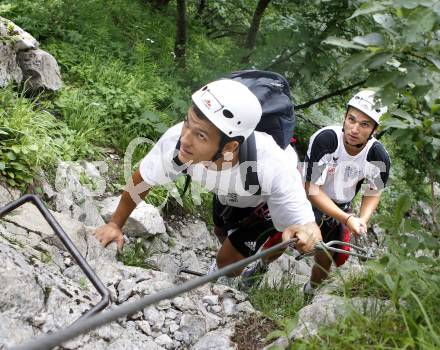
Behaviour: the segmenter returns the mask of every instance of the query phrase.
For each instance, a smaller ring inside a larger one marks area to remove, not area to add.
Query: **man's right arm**
[[[103,246],[107,246],[110,242],[116,242],[119,250],[122,249],[124,242],[122,228],[125,223],[132,212],[141,201],[145,198],[151,186],[144,182],[138,169],[132,176],[131,181],[127,184],[126,188],[123,192],[119,203],[108,224],[99,227],[92,233],[100,242]]]

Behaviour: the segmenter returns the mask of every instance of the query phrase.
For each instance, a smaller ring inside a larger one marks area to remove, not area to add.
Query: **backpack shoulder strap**
[[[183,191],[181,194],[181,197],[183,197],[187,191],[191,183],[191,176],[188,174],[186,169],[185,168],[182,172],[185,176],[185,181]],[[176,167],[182,166],[183,164],[179,159],[177,155],[173,158],[173,166]],[[176,150],[180,149],[180,137],[176,145]]]
[[[257,152],[255,138],[255,134],[253,133],[240,145],[239,152],[239,161],[241,177],[242,183],[244,184],[244,188],[247,192],[253,186],[258,186],[258,190],[252,194],[261,195],[261,186],[260,186],[256,169]],[[241,164],[245,162],[249,162],[245,167]],[[253,170],[252,165],[255,165]]]

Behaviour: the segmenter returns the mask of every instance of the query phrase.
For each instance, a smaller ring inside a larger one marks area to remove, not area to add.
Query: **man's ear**
[[[237,141],[230,141],[225,144],[222,150],[222,152],[223,154],[227,152],[229,152],[233,153],[238,150],[239,144],[239,142]]]

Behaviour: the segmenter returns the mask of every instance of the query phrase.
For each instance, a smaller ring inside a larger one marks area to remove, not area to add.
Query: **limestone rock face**
[[[101,299],[98,293],[33,204],[28,203],[0,219],[0,268],[0,348],[10,347],[30,341],[33,337],[69,326]],[[236,345],[230,340],[236,320],[255,312],[246,299],[246,295],[232,288],[217,284],[207,284],[169,300],[163,300],[132,315],[65,342],[60,349],[111,349],[115,350],[136,349],[154,350],[173,349],[235,349]],[[156,234],[150,238],[169,246],[167,253],[155,254],[167,258],[163,260],[163,271],[126,266],[116,259],[116,247],[114,243],[104,249],[91,234],[93,229],[74,219],[67,213],[51,212],[58,222],[110,292],[111,300],[110,310],[119,304],[132,302],[146,296],[167,290],[195,276],[176,275],[177,266],[185,265],[205,272],[216,251],[207,247],[215,246],[204,224],[189,219],[183,222],[184,232],[178,229],[161,233],[165,226],[162,218],[157,211],[151,218],[162,225],[150,231]],[[2,188],[7,200],[3,204],[14,199],[8,188]],[[198,237],[199,242],[194,242],[194,237]]]
[[[33,36],[12,22],[0,16],[0,87],[6,87],[10,82],[21,83],[26,83],[27,90],[31,92],[38,92],[42,90],[56,91],[62,88],[62,81],[59,67],[57,62],[54,57],[45,51],[39,48],[39,43]]]

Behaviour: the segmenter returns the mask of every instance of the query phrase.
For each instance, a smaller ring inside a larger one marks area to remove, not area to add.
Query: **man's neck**
[[[344,140],[344,144],[345,150],[349,155],[354,156],[355,156],[362,152],[362,151],[365,147],[368,144],[365,144],[361,147],[359,148],[355,146],[354,146],[347,144]]]
[[[361,148],[360,146],[359,148],[353,145],[348,144],[346,140],[345,136],[343,136],[343,144],[345,149],[348,154],[352,156],[356,156],[358,154],[365,148],[366,144],[366,143],[363,144]]]

